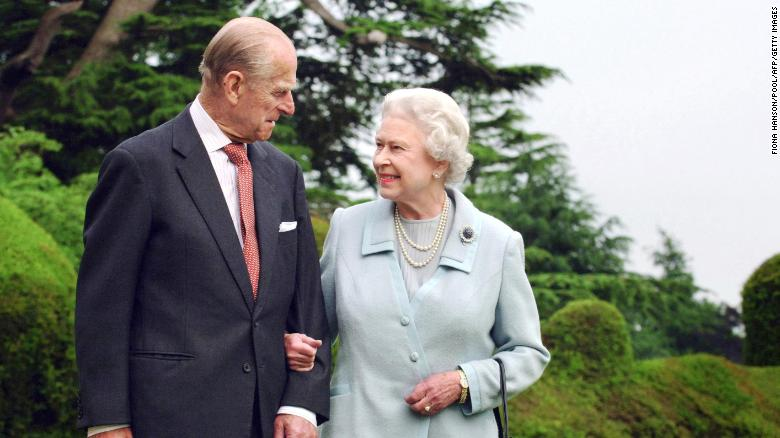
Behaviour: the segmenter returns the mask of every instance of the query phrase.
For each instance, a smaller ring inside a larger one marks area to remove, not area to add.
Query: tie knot
[[[247,151],[243,143],[230,143],[223,148],[229,159],[234,165],[239,166],[248,163]]]

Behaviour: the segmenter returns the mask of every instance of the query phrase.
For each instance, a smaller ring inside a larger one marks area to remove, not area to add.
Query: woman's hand
[[[322,341],[312,338],[300,333],[284,334],[285,350],[289,368],[294,371],[302,372],[313,370],[317,349],[322,345]]]
[[[410,394],[406,396],[404,400],[410,407],[414,411],[421,415],[430,416],[439,412],[459,400],[461,392],[460,379],[460,374],[456,371],[450,371],[446,372],[434,374],[417,384]]]

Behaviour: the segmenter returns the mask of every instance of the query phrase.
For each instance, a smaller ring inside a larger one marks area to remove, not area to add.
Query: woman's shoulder
[[[489,232],[495,235],[507,237],[517,232],[501,220],[489,214],[482,211],[479,211],[483,224],[483,231]]]
[[[388,205],[391,202],[383,199],[376,199],[378,200],[369,201],[343,208],[337,208],[334,212],[331,221],[336,222],[341,226],[353,226],[364,223],[367,219],[377,211]]]
[[[480,223],[479,228],[482,235],[491,239],[504,240],[509,238],[514,234],[519,234],[501,220],[477,208],[464,194],[451,189],[450,194],[455,200],[457,204],[455,208],[466,208],[465,217],[472,217]]]

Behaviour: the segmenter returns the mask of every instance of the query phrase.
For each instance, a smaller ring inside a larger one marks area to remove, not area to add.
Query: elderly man
[[[229,21],[206,47],[201,65],[202,83],[200,95],[175,119],[124,142],[105,156],[96,188],[87,205],[84,252],[77,287],[76,341],[80,388],[79,427],[88,427],[90,437],[316,437],[316,424],[328,418],[329,349],[319,349],[313,372],[290,372],[285,365],[284,332],[304,332],[323,340],[326,330],[317,256],[300,166],[267,142],[279,117],[295,112],[291,93],[296,81],[297,58],[291,41],[276,27],[261,19],[245,17]]]

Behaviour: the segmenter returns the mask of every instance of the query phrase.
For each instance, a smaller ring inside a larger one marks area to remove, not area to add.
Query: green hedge
[[[543,327],[544,343],[550,350],[553,357],[549,371],[553,374],[592,380],[597,379],[609,379],[626,375],[631,369],[633,362],[633,354],[630,339],[624,318],[613,305],[598,299],[572,301],[553,315]]]
[[[71,434],[74,428],[75,368],[72,331],[74,302],[75,274],[71,263],[59,248],[54,239],[10,201],[0,197],[0,247],[4,250],[0,261],[0,436],[59,436]]]
[[[704,352],[726,356],[734,361],[740,360],[741,340],[733,335],[729,311],[735,314],[737,310],[694,299],[691,293],[680,293],[679,286],[674,280],[655,279],[650,277],[629,273],[617,275],[607,274],[589,274],[583,275],[560,273],[529,274],[539,310],[540,318],[544,321],[572,300],[597,298],[613,304],[620,310],[628,325],[635,357],[639,359],[670,356],[698,352]]]
[[[743,321],[745,325],[746,336],[744,344],[744,355],[746,363],[754,365],[780,365],[780,254],[777,254],[766,261],[750,276],[743,289],[742,294]]]
[[[542,379],[526,391],[510,401],[510,429],[514,437],[673,437],[780,437],[780,367],[752,367],[736,365],[723,358],[704,354],[697,354],[672,358],[637,361],[632,370],[619,385],[609,385],[601,381],[561,379],[552,374],[545,374]]]

